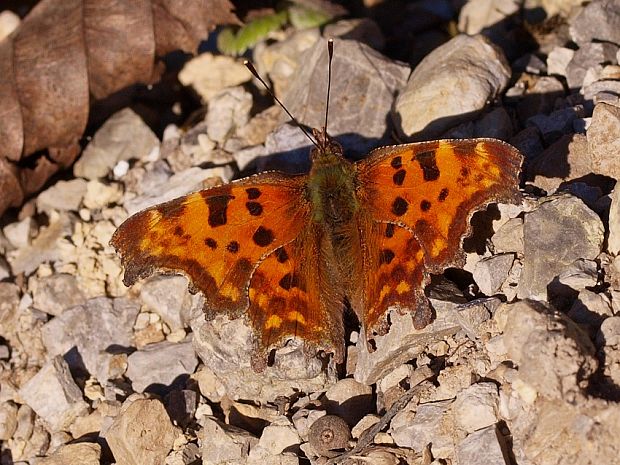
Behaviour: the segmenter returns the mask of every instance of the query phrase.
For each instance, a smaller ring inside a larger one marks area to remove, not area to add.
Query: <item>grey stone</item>
[[[206,52],[198,55],[186,62],[183,68],[178,75],[179,81],[185,86],[191,85],[201,97],[204,102],[209,102],[211,98],[223,89],[241,84],[250,80],[251,75],[242,63],[233,57],[222,55],[216,55]]]
[[[109,378],[114,352],[111,348],[115,346],[119,349],[127,351],[133,344],[133,336],[132,327],[139,310],[139,303],[124,298],[110,299],[100,297],[88,300],[84,305],[76,306],[67,310],[44,325],[41,331],[44,345],[50,355],[65,355],[73,368],[85,369],[103,383]],[[76,353],[69,351],[75,347]]]
[[[454,303],[431,300],[436,312],[436,318],[430,325],[420,330],[414,328],[411,313],[400,314],[396,309],[391,310],[389,316],[391,323],[389,331],[386,335],[373,338],[377,349],[369,353],[363,333],[359,339],[357,345],[359,353],[354,375],[355,380],[363,384],[373,384],[399,366],[416,357],[424,351],[429,344],[454,334],[466,326],[468,330],[476,327],[489,318],[490,314],[483,301],[460,306]]]
[[[573,57],[566,67],[566,75],[568,87],[576,89],[581,88],[584,83],[584,79],[589,69],[601,64],[615,60],[615,56],[619,46],[608,43],[597,42],[584,44],[575,52]]]
[[[577,106],[575,107],[570,107],[557,110],[548,115],[539,114],[532,117],[527,120],[527,124],[536,126],[546,143],[551,143],[557,140],[564,134],[569,134],[573,132],[573,122],[577,119],[585,115],[583,106]]]
[[[31,245],[9,252],[7,256],[9,263],[14,274],[24,273],[28,275],[35,271],[39,265],[47,261],[52,262],[58,260],[62,255],[60,244],[65,237],[71,235],[73,230],[72,220],[66,213],[62,213],[57,217],[53,217],[50,223],[47,227],[41,229],[38,236],[33,240]]]
[[[599,329],[598,333],[596,337],[597,346],[600,347],[605,346],[614,347],[612,346],[620,347],[620,316],[613,316],[604,320]]]
[[[540,135],[538,131],[535,127],[530,126],[525,128],[514,136],[509,140],[510,144],[516,147],[524,156],[528,161],[534,158],[544,151],[544,149]]]
[[[12,283],[4,282],[0,282],[0,335],[10,341],[16,332],[17,321],[19,317],[20,289],[18,286]]]
[[[330,107],[335,108],[346,108],[346,111],[332,112],[328,126],[329,133],[341,141],[349,150],[364,153],[375,146],[378,140],[383,138],[388,130],[386,120],[393,103],[393,95],[403,87],[410,72],[409,67],[388,59],[373,49],[359,42],[336,39],[334,45],[333,74],[339,78],[332,80]],[[305,66],[298,68],[284,99],[284,103],[300,122],[311,127],[323,127],[325,114],[325,94],[327,87],[327,62],[328,58],[326,40],[320,40],[301,57]]]
[[[144,282],[140,291],[140,298],[147,308],[158,314],[170,328],[173,331],[186,327],[189,323],[191,310],[195,303],[195,297],[190,294],[188,290],[188,281],[186,277],[177,275],[157,275]]]
[[[611,302],[608,296],[603,293],[596,293],[584,288],[579,293],[575,301],[567,314],[572,320],[581,325],[598,328],[605,319],[613,315]]]
[[[165,465],[194,465],[199,463],[201,454],[199,446],[193,442],[189,442],[177,450],[173,450],[166,458]]]
[[[480,260],[475,266],[473,273],[473,277],[481,292],[487,296],[491,296],[500,291],[502,285],[508,277],[509,273],[514,261],[514,256],[511,254],[500,254]]]
[[[178,431],[172,424],[162,403],[155,399],[137,399],[133,401],[129,398],[123,405],[120,412],[106,432],[105,438],[115,459],[116,463],[128,465],[161,465],[172,448]]]
[[[594,40],[600,42],[610,42],[620,45],[620,6],[616,0],[604,0],[590,2],[576,17],[572,19],[570,27],[570,34],[574,42],[580,45],[586,44]]]
[[[552,51],[548,54],[547,59],[547,70],[549,75],[558,75],[566,77],[566,70],[568,65],[572,59],[575,53],[576,52],[572,49],[564,47],[554,47]]]
[[[518,12],[521,5],[518,1],[512,0],[468,0],[462,8],[459,15],[458,26],[459,32],[471,35],[482,33],[486,30],[504,21],[510,16]]]
[[[513,128],[512,121],[507,111],[502,107],[497,107],[484,115],[474,123],[474,137],[488,137],[503,140],[508,140],[513,134]]]
[[[297,340],[290,341],[288,345],[276,351],[274,365],[268,367],[258,377],[249,365],[254,352],[252,330],[242,318],[231,320],[224,316],[217,316],[213,321],[205,321],[204,315],[198,315],[192,320],[193,340],[195,350],[209,372],[209,393],[203,392],[210,400],[220,402],[222,392],[233,400],[242,399],[251,399],[255,402],[272,402],[276,397],[293,395],[297,392],[312,392],[324,390],[337,380],[335,365],[330,362],[325,370],[322,361],[303,353],[303,343]]]
[[[620,157],[616,155],[620,153],[620,107],[608,104],[603,102],[596,105],[593,112],[592,121],[587,131],[587,139],[589,151],[592,159],[592,167],[595,173],[611,177],[616,179],[620,179]]]
[[[351,378],[345,378],[330,386],[325,393],[324,402],[328,413],[339,416],[343,419],[352,427],[365,415],[373,411],[372,390],[371,386],[362,384]]]
[[[457,445],[456,452],[457,460],[459,464],[472,464],[476,463],[488,465],[510,465],[509,450],[503,438],[495,425],[492,425],[471,434],[464,439]]]
[[[614,255],[618,255],[620,252],[620,186],[617,186],[611,194],[611,203],[609,213],[609,232],[607,248],[608,252]]]
[[[258,443],[250,451],[248,457],[248,465],[277,464],[282,462],[279,460],[272,460],[277,456],[286,457],[288,454],[297,452],[299,446],[301,441],[297,432],[293,426],[287,420],[283,419],[264,428]],[[282,465],[289,464],[298,464],[299,460],[296,453],[292,461],[286,458]]]
[[[394,416],[389,431],[396,445],[413,449],[420,452],[430,443],[432,447],[432,453],[435,458],[443,458],[452,457],[454,453],[454,442],[452,437],[454,426],[452,422],[452,417],[449,413],[452,401],[443,401],[418,405],[415,400]]]
[[[544,304],[531,301],[522,301],[507,306],[507,317],[504,333],[504,340],[509,358],[519,366],[518,377],[523,383],[545,398],[571,400],[587,387],[589,377],[595,373],[598,367],[598,362],[594,355],[595,349],[587,335],[573,322],[561,313],[553,311]]]
[[[584,85],[582,92],[585,100],[592,100],[595,105],[601,102],[612,104],[618,107],[618,101],[620,94],[620,81],[607,79],[603,80],[598,80],[587,85]]]
[[[507,222],[500,226],[491,239],[495,253],[517,253],[521,254],[524,252],[523,235],[523,219],[517,217],[509,219]]]
[[[481,36],[472,37],[459,35],[426,56],[413,72],[406,86],[397,99],[395,106],[395,114],[400,120],[397,129],[406,136],[435,137],[478,113],[506,87],[510,74],[510,69],[501,51]]]
[[[130,215],[154,205],[162,203],[203,188],[203,182],[207,179],[213,177],[218,177],[227,183],[232,177],[232,169],[229,167],[219,167],[204,169],[197,167],[193,167],[170,176],[167,180],[163,180],[160,175],[154,181],[152,190],[146,186],[142,186],[143,194],[133,198],[126,198],[123,205]]]
[[[33,283],[29,283],[30,290],[33,290],[33,305],[38,309],[52,315],[58,316],[66,309],[78,305],[84,304],[86,299],[78,286],[77,279],[72,275],[64,273],[58,273],[37,280]]]
[[[83,400],[81,391],[75,383],[69,371],[69,367],[61,356],[55,356],[39,370],[37,374],[24,384],[19,391],[20,395],[25,401],[46,423],[51,431],[56,431],[67,428],[77,417],[86,413],[89,405]]]
[[[149,386],[158,384],[167,386],[171,385],[176,378],[180,376],[192,374],[197,366],[198,362],[190,337],[181,343],[171,343],[166,341],[147,345],[141,349],[132,353],[127,360],[128,366],[126,375],[131,381],[134,392],[144,392]]]
[[[16,431],[17,427],[17,415],[18,409],[16,405],[12,402],[2,402],[0,405],[0,440],[6,441],[10,439]]]
[[[524,220],[524,268],[518,291],[519,298],[530,298],[542,300],[547,299],[547,285],[577,259],[593,259],[600,253],[604,238],[604,228],[600,218],[581,201],[575,197],[564,195],[544,199],[536,210],[526,213]]]
[[[498,421],[499,401],[499,397],[497,385],[491,382],[480,382],[472,385],[457,394],[456,400],[452,406],[456,426],[468,433],[493,425]]]
[[[252,95],[241,87],[233,87],[225,89],[210,98],[209,105],[209,110],[206,117],[207,129],[207,134],[211,140],[223,144],[234,133],[236,129],[245,126],[249,119],[249,115],[253,102]]]
[[[101,447],[99,444],[94,443],[80,442],[82,443],[67,444],[60,447],[52,454],[49,456],[36,461],[36,465],[72,465],[78,463],[82,465],[100,465]]]
[[[527,80],[522,77],[523,81],[518,81],[512,88],[507,91],[506,96],[510,96],[514,98],[518,98],[517,109],[517,113],[520,120],[524,123],[529,118],[541,114],[547,114],[556,109],[556,103],[559,97],[564,97],[565,93],[564,85],[558,78],[551,76],[540,76],[530,77],[529,75]],[[517,95],[511,96],[515,91]]]
[[[558,277],[558,282],[563,285],[568,287],[576,291],[580,291],[586,289],[586,287],[595,287],[598,281],[598,266],[596,260],[588,260],[578,259],[566,268]]]
[[[118,112],[108,119],[97,132],[80,157],[74,165],[74,176],[90,179],[95,179],[106,176],[120,160],[139,159],[146,158],[151,152],[159,147],[159,140],[151,130],[142,120],[139,116],[130,109],[126,108]]]
[[[250,449],[258,443],[258,439],[249,433],[236,427],[221,423],[214,418],[207,418],[204,422],[200,434],[202,445],[202,465],[246,465]]]
[[[62,211],[66,210],[77,211],[86,193],[87,185],[86,181],[82,179],[73,179],[69,181],[59,181],[44,191],[39,194],[36,200],[36,204],[38,212],[48,212],[52,210],[57,210]]]

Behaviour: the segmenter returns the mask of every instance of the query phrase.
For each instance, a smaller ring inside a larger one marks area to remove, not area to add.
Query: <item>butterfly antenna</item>
[[[324,133],[327,134],[327,128],[329,108],[330,95],[331,83],[332,65],[333,51],[333,39],[329,39],[327,44],[328,46],[328,80],[326,105],[325,118],[323,130]]]
[[[309,133],[290,112],[285,106],[275,95],[267,84],[263,79],[258,73],[252,63],[245,59],[243,63],[257,80],[258,79],[272,97],[282,108],[290,118],[301,130],[308,139],[318,148],[320,148],[317,142],[313,139]]]

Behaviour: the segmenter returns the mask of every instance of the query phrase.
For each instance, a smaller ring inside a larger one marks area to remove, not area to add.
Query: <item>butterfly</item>
[[[234,319],[245,315],[254,330],[255,348],[251,363],[255,371],[265,370],[269,352],[295,337],[303,340],[305,353],[312,356],[321,351],[332,354],[337,363],[344,362],[344,311],[347,304],[356,314],[367,340],[388,331],[387,313],[392,307],[411,312],[415,328],[422,329],[432,321],[433,314],[424,290],[432,275],[463,263],[462,239],[470,232],[469,221],[472,214],[493,202],[519,203],[519,174],[523,156],[512,145],[493,139],[438,140],[379,147],[358,163],[345,159],[342,146],[327,133],[327,119],[322,129],[313,129],[310,172],[302,175],[266,172],[189,194],[132,215],[114,233],[110,243],[120,255],[125,270],[123,281],[127,287],[157,271],[182,273],[189,278],[191,291],[204,293],[207,320],[223,313]]]

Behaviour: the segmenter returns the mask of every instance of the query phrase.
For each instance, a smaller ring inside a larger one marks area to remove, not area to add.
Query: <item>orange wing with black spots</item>
[[[519,201],[518,180],[522,158],[521,154],[511,145],[495,139],[470,139],[466,140],[441,140],[381,148],[374,151],[367,158],[356,165],[359,179],[359,196],[363,199],[369,213],[376,221],[389,222],[401,225],[412,231],[424,251],[425,263],[430,272],[441,272],[444,268],[462,263],[461,239],[469,233],[469,221],[472,214],[493,202],[505,202],[514,203]]]
[[[252,366],[257,371],[263,371],[269,350],[281,346],[289,337],[298,338],[304,341],[304,352],[313,356],[319,349],[334,353],[334,359],[339,363],[344,361],[343,343],[344,333],[342,315],[344,293],[331,258],[331,244],[321,226],[314,223],[308,223],[295,241],[278,248],[260,263],[251,278],[249,290],[250,305],[248,315],[255,330],[256,351],[252,359]]]
[[[272,173],[265,173],[227,185],[196,192],[150,208],[131,216],[114,233],[111,243],[120,254],[125,271],[124,282],[128,286],[158,270],[183,273],[188,276],[194,290],[203,292],[205,299],[205,310],[210,317],[217,311],[225,312],[232,317],[238,316],[249,307],[248,290],[250,278],[258,264],[273,251],[297,238],[308,217],[310,208],[304,197],[305,178]]]

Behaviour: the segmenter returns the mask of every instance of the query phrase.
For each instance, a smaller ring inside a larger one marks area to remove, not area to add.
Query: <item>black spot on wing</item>
[[[438,201],[441,202],[445,201],[449,193],[449,191],[447,188],[443,188],[440,192],[438,196]]]
[[[279,286],[283,289],[288,291],[292,288],[297,287],[299,287],[299,280],[296,274],[288,273],[279,281]]]
[[[393,181],[395,185],[402,186],[403,183],[406,175],[406,170],[402,169],[394,173],[393,177]]]
[[[380,264],[390,264],[393,259],[394,259],[395,255],[393,251],[389,249],[382,249],[380,253]]]
[[[249,200],[254,200],[260,197],[262,192],[257,188],[246,188],[246,192]]]
[[[402,157],[400,156],[395,156],[391,161],[391,166],[395,169],[400,169],[402,166]]]
[[[403,198],[399,196],[393,201],[392,206],[392,213],[393,213],[398,216],[402,216],[403,215],[407,212],[408,208],[408,202]]]
[[[239,244],[238,242],[233,240],[234,241],[229,242],[226,247],[229,252],[233,253],[233,254],[238,252],[239,248]]]
[[[387,223],[389,224],[386,224],[385,235],[386,238],[390,238],[394,236],[395,229],[395,225],[391,223]]]
[[[225,194],[211,197],[205,197],[205,201],[208,206],[209,211],[208,220],[208,224],[212,227],[216,227],[224,225],[227,223],[227,213],[228,203],[235,197]]]
[[[414,159],[418,162],[423,172],[423,177],[425,181],[434,181],[439,178],[440,172],[436,163],[435,150],[429,150],[431,151],[421,152],[415,155]]]
[[[255,244],[261,247],[267,246],[273,242],[274,238],[273,231],[263,227],[264,226],[260,226],[253,235],[253,240]]]
[[[281,248],[276,249],[275,254],[276,258],[279,263],[284,263],[288,261],[289,257],[284,247],[279,247]]]
[[[259,216],[263,213],[263,209],[262,205],[258,202],[250,201],[251,202],[246,202],[246,207],[251,216]]]
[[[431,202],[430,202],[427,200],[422,200],[420,204],[420,206],[421,210],[425,212],[429,210],[430,210],[431,206]]]
[[[217,248],[217,243],[214,239],[209,237],[210,238],[205,238],[204,241],[205,245],[211,249],[213,249],[213,250]]]

